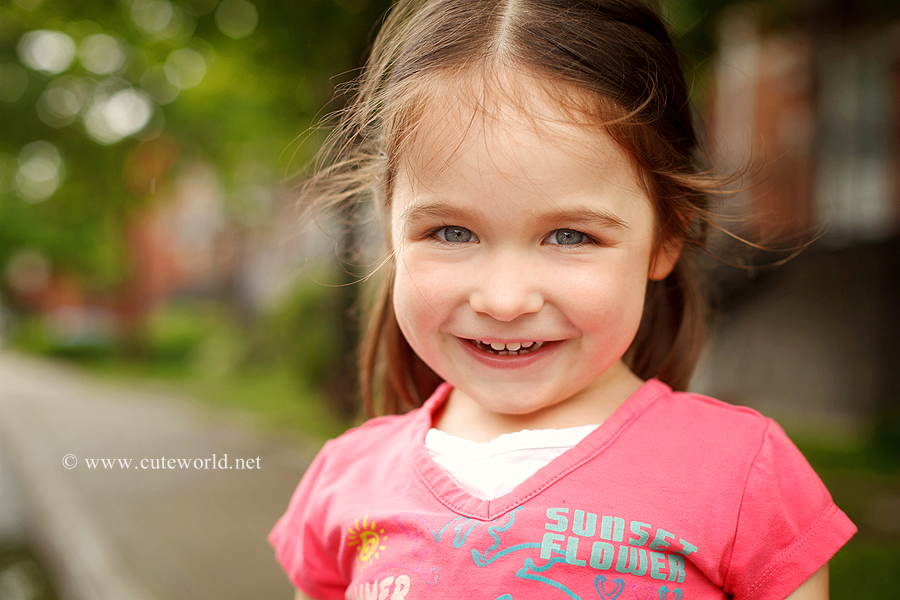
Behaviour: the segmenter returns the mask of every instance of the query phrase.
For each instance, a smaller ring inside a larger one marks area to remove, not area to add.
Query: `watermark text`
[[[80,462],[90,470],[232,470],[256,470],[261,469],[261,462],[260,457],[234,458],[229,460],[227,453],[222,455],[213,454],[207,457],[199,458],[165,458],[167,457],[133,459],[129,458],[84,458],[80,460],[73,454],[66,454],[62,460],[63,466],[68,469],[76,468]]]

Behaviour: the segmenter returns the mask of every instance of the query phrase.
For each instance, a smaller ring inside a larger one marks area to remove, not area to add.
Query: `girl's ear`
[[[674,241],[665,241],[661,242],[651,258],[648,275],[648,279],[657,281],[665,279],[671,272],[674,268],[680,256],[683,244],[681,239]]]

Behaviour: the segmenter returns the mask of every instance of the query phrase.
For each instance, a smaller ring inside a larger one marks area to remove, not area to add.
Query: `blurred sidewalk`
[[[0,352],[0,539],[24,542],[44,558],[61,600],[202,599],[288,599],[293,591],[266,541],[266,535],[285,508],[315,448],[294,436],[267,433],[233,412],[223,414],[164,393],[97,380],[67,366],[7,352]],[[259,459],[259,469],[194,469],[194,463],[211,466],[213,454],[219,462],[225,455],[233,467],[236,459]],[[88,468],[87,459],[131,459],[131,468]],[[142,469],[139,464],[161,466],[161,458],[190,459],[190,468]],[[67,469],[62,462],[69,453],[78,459],[77,466]]]

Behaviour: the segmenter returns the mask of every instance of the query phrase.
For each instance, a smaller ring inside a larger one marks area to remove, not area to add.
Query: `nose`
[[[539,312],[544,303],[544,295],[541,290],[540,274],[535,271],[532,265],[525,264],[521,261],[504,260],[499,258],[481,266],[476,277],[476,284],[469,295],[469,305],[475,312],[489,316],[496,320],[506,322],[511,321],[520,316]]]

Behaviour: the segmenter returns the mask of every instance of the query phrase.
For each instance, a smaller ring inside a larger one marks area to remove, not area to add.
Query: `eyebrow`
[[[435,219],[464,220],[471,217],[471,212],[464,210],[458,208],[442,202],[429,202],[431,203],[416,204],[406,209],[401,216],[402,221],[408,223],[426,219]]]
[[[610,229],[631,229],[627,223],[609,212],[585,207],[578,207],[571,209],[563,209],[537,215],[541,222],[550,223],[565,223],[575,225],[582,223],[598,224],[602,227]],[[464,221],[472,217],[472,211],[464,210],[442,202],[431,202],[412,206],[402,213],[401,220],[406,223],[413,223],[419,220],[438,219]]]
[[[564,209],[557,211],[540,215],[541,220],[552,223],[560,223],[564,222],[573,224],[584,223],[598,224],[604,228],[613,229],[630,229],[628,224],[613,214],[605,211],[584,207],[580,207],[567,210]]]

